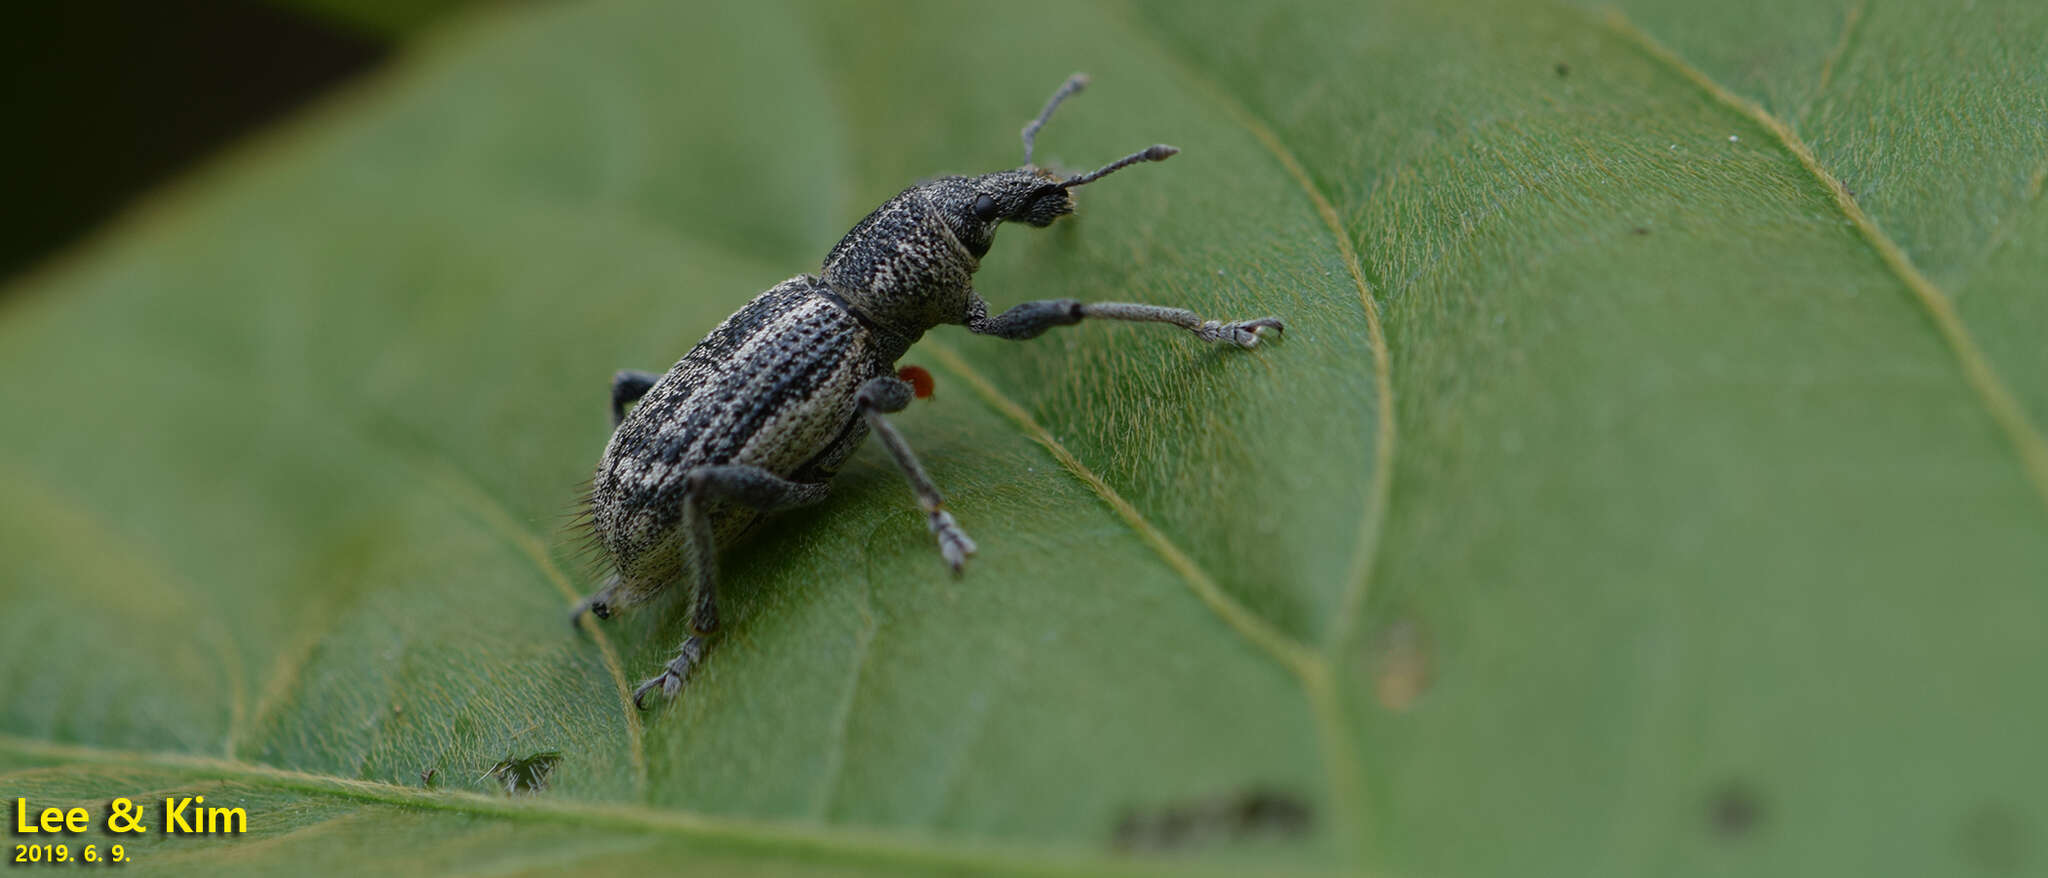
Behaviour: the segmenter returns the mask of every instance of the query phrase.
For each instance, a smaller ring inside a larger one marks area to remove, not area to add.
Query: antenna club
[[[1151,161],[1162,161],[1180,152],[1178,148],[1170,145],[1162,144],[1156,144],[1143,151],[1144,160]]]

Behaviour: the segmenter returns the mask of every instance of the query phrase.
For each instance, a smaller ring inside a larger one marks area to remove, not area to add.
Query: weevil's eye
[[[997,205],[994,199],[988,195],[982,194],[977,197],[972,206],[973,211],[977,218],[985,222],[995,219],[997,215]]]

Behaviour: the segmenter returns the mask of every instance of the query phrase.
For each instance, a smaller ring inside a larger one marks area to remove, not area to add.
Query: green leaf
[[[67,805],[197,794],[251,811],[246,836],[132,836],[135,859],[167,871],[1126,871],[1157,867],[1444,874],[1932,874],[2039,870],[2048,815],[2038,687],[2048,606],[2048,205],[2048,7],[2017,0],[1966,6],[1628,2],[1617,12],[1481,0],[1300,3],[781,5],[705,9],[617,2],[493,12],[429,38],[382,80],[207,171],[0,302],[0,799]],[[1050,296],[1179,304],[1221,317],[1286,316],[1288,336],[1250,352],[1216,350],[1157,327],[1086,324],[1021,345],[937,330],[907,358],[936,372],[939,394],[898,419],[983,553],[951,580],[886,456],[865,448],[821,508],[787,516],[725,561],[726,632],[680,700],[642,716],[626,696],[684,634],[672,605],[573,635],[562,611],[595,581],[559,522],[606,439],[604,382],[617,367],[660,368],[756,291],[808,269],[865,210],[922,176],[1011,166],[1018,126],[1071,70],[1096,77],[1041,137],[1040,160],[1080,169],[1161,140],[1185,153],[1084,189],[1072,221],[1004,232],[976,284],[997,305]],[[508,797],[493,765],[559,752],[544,791]]]

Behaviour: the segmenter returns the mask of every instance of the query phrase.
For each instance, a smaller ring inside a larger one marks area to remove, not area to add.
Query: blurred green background
[[[0,158],[18,171],[8,189],[14,206],[0,221],[0,277],[26,270],[103,222],[136,195],[171,178],[200,158],[384,61],[406,37],[467,3],[456,0],[393,2],[290,0],[255,2],[102,0],[85,3],[14,3],[0,14],[0,88],[13,135],[0,142]]]

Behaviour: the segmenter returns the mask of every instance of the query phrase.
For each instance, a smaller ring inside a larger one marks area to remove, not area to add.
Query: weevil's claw
[[[1194,331],[1205,340],[1230,343],[1246,349],[1254,348],[1260,343],[1262,330],[1270,329],[1277,333],[1284,332],[1285,325],[1278,317],[1266,317],[1231,323],[1222,323],[1218,321],[1207,321]]]
[[[672,698],[679,692],[690,673],[702,657],[704,646],[703,640],[695,635],[686,639],[675,658],[665,665],[663,672],[641,683],[633,692],[633,702],[637,709],[645,710],[644,696],[658,687],[665,698]]]
[[[930,515],[929,527],[937,538],[942,556],[956,577],[962,573],[967,558],[975,554],[979,547],[968,537],[949,513],[941,509],[933,511]]]

